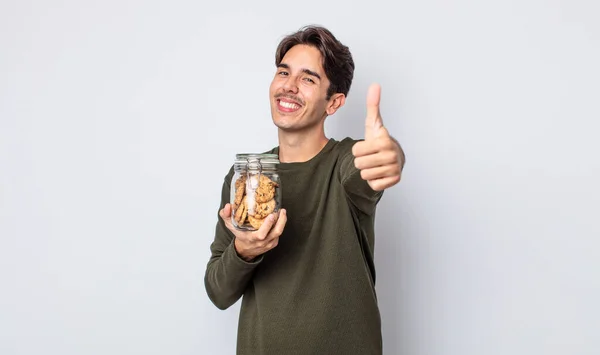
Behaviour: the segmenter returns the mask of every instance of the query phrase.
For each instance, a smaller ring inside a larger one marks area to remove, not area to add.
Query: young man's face
[[[321,55],[318,49],[307,45],[296,45],[287,52],[279,65],[270,87],[270,98],[272,118],[276,126],[285,131],[302,131],[313,127],[328,115],[333,114],[343,100],[342,95],[335,95],[329,100],[325,100],[330,83],[324,72]]]

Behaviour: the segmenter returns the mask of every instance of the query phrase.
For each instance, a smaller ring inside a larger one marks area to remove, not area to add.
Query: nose
[[[295,76],[289,75],[287,79],[284,83],[283,86],[283,90],[288,93],[294,93],[294,94],[298,93],[298,85]]]

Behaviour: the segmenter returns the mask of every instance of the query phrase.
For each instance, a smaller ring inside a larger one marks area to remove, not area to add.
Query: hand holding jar
[[[274,154],[237,154],[234,166],[234,174],[231,181],[230,202],[220,213],[225,222],[228,229],[236,236],[235,247],[239,255],[246,259],[251,259],[275,247],[286,223],[285,211],[281,210],[281,182],[279,178],[277,167],[279,163],[278,156]]]
[[[226,204],[224,208],[218,213],[224,221],[226,226],[235,236],[235,248],[238,255],[244,260],[249,261],[276,247],[279,241],[279,238],[282,233],[287,220],[286,213],[284,209],[279,210],[277,214],[271,214],[266,217],[258,230],[250,231],[242,230],[235,227],[232,222],[232,208],[231,204]]]

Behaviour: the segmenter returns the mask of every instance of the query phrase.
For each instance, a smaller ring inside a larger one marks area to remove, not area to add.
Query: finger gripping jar
[[[279,160],[277,154],[237,154],[234,166],[234,174],[231,182],[230,201],[232,208],[231,220],[235,228],[239,230],[258,230],[268,215],[273,213],[277,213],[281,207],[281,184],[278,172],[278,168]]]

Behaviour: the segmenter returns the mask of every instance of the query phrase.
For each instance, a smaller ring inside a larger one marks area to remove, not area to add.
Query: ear
[[[326,111],[329,116],[333,115],[335,112],[345,104],[345,100],[346,98],[344,94],[340,93],[337,93],[332,95],[328,102],[327,106]]]

